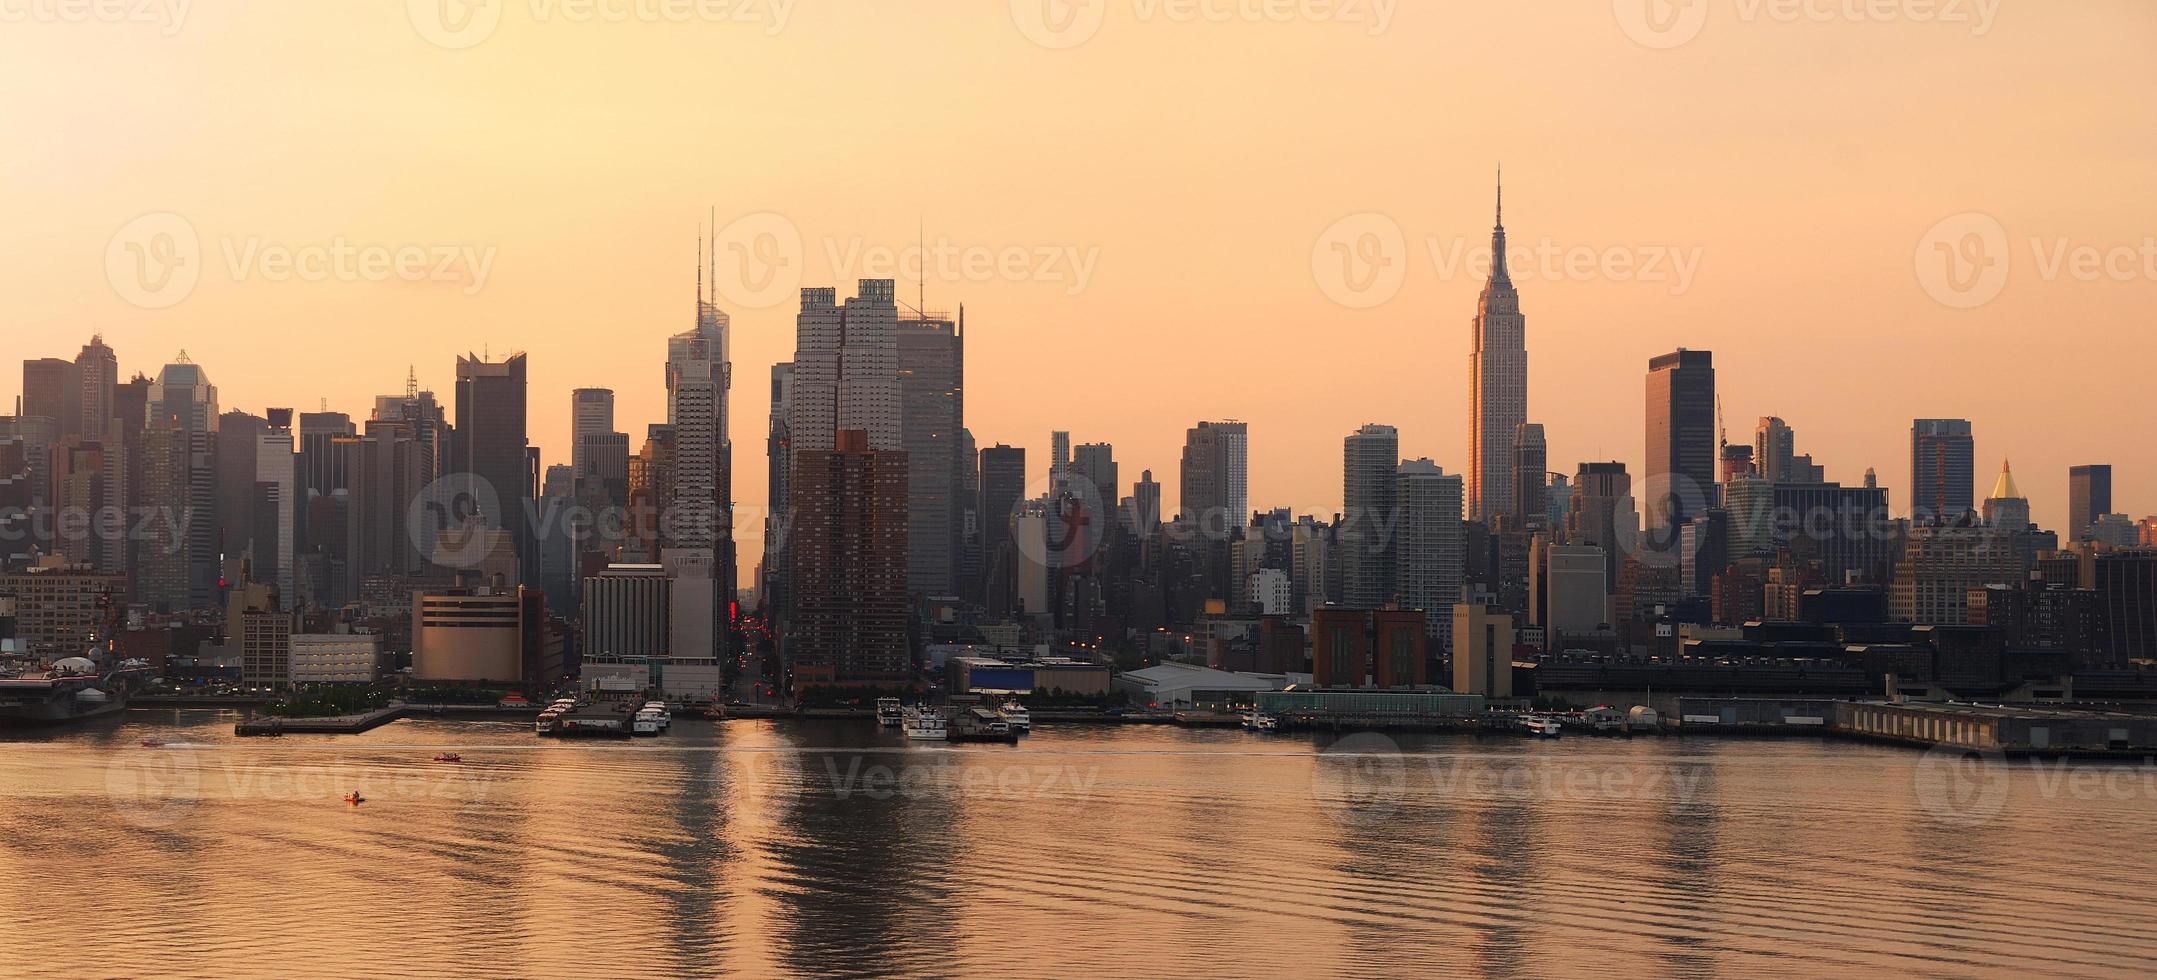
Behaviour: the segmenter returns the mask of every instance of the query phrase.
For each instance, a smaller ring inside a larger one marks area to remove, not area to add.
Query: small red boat
[[[343,799],[346,803],[355,807],[365,802],[365,799],[357,792],[347,794]]]
[[[141,747],[148,748],[163,748],[166,743],[153,739],[144,739],[139,742]]]
[[[461,756],[455,753],[440,753],[433,757],[433,761],[448,763],[457,763],[462,761]]]

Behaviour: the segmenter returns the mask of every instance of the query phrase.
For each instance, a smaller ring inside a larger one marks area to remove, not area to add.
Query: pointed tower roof
[[[1496,206],[1492,248],[1493,260],[1490,282],[1510,286],[1511,282],[1506,260],[1506,238],[1502,218],[1502,165],[1497,178]]]
[[[2017,487],[2011,473],[2009,461],[2003,460],[2002,468],[1998,479],[1991,493],[1987,499],[2025,499]]]

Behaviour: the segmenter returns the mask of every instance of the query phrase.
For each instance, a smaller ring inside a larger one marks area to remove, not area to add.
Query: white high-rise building
[[[269,426],[257,436],[255,481],[258,487],[271,487],[269,506],[274,507],[273,527],[259,528],[274,533],[275,541],[266,541],[257,536],[254,543],[259,562],[274,564],[277,585],[286,605],[295,602],[298,595],[295,561],[295,542],[297,531],[297,461],[290,409],[271,409]]]
[[[1471,410],[1471,460],[1466,489],[1469,519],[1490,522],[1515,506],[1514,443],[1518,427],[1527,421],[1527,353],[1525,349],[1525,322],[1506,262],[1506,237],[1502,222],[1502,182],[1492,245],[1493,254],[1490,276],[1482,293],[1473,323],[1470,380]]]
[[[1395,549],[1397,588],[1403,608],[1428,611],[1427,630],[1433,636],[1446,636],[1446,612],[1462,600],[1465,570],[1466,544],[1463,523],[1463,481],[1458,475],[1447,475],[1429,458],[1399,463],[1396,494],[1398,514]]]
[[[902,412],[896,328],[895,281],[866,279],[858,281],[858,295],[839,305],[832,287],[803,288],[794,361],[796,390],[789,425],[793,450],[835,449],[838,430],[867,431],[871,450],[902,450]]]
[[[1072,446],[1070,431],[1057,430],[1052,432],[1049,492],[1053,495],[1061,495],[1068,485],[1072,458]]]
[[[710,659],[723,649],[719,639],[726,629],[726,600],[731,598],[732,567],[731,460],[727,395],[730,386],[729,319],[706,294],[701,260],[693,329],[669,337],[666,371],[668,425],[674,430],[673,493],[661,526],[669,533],[663,547],[663,562],[674,579],[671,653],[676,658]]]

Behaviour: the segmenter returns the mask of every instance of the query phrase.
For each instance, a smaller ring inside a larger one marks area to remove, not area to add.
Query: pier
[[[245,737],[279,736],[289,734],[358,734],[403,717],[410,707],[401,702],[394,702],[385,707],[360,714],[318,718],[289,718],[263,715],[251,716],[235,725],[235,735]]]

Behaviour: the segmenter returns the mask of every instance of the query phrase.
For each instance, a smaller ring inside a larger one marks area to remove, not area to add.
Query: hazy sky
[[[968,422],[981,443],[1026,445],[1039,481],[1052,428],[1115,444],[1126,482],[1151,467],[1173,501],[1182,431],[1200,417],[1251,423],[1253,506],[1339,507],[1341,437],[1367,421],[1399,425],[1404,454],[1465,466],[1467,352],[1500,162],[1531,355],[1530,417],[1548,426],[1553,469],[1609,457],[1640,467],[1645,361],[1676,346],[1713,349],[1733,440],[1749,442],[1758,415],[1780,414],[1836,480],[1877,467],[1898,511],[1907,504],[1909,419],[1964,415],[1976,421],[1979,495],[2008,456],[2042,523],[2063,524],[2068,465],[2113,462],[2119,510],[2157,513],[2149,381],[2157,294],[2157,5],[2141,0],[1868,3],[1707,0],[1651,11],[1648,0],[1515,4],[1134,0],[906,3],[859,0],[697,4],[667,0],[445,0],[202,0],[111,23],[83,0],[0,0],[0,284],[8,357],[67,356],[101,330],[132,374],[189,350],[233,407],[368,410],[372,395],[400,390],[409,364],[447,399],[456,355],[471,348],[531,354],[534,440],[564,461],[571,387],[612,386],[632,435],[662,417],[664,337],[691,325],[696,237],[710,206],[729,231],[724,304],[732,314],[737,498],[761,508],[768,366],[792,353],[791,287],[914,274],[884,264],[920,233],[949,250],[926,284],[929,307],[968,309]],[[734,246],[778,264],[736,267]]]

